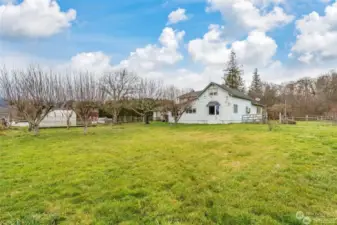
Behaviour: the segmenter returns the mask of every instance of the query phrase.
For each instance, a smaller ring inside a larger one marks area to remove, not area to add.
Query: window
[[[215,115],[215,106],[209,106],[209,115]]]
[[[236,104],[232,105],[234,106],[234,113],[238,113],[238,105]]]
[[[257,114],[261,114],[261,108],[259,107],[257,107]]]
[[[209,115],[219,115],[219,110],[220,112],[219,107],[218,105],[217,105],[215,106],[209,106]]]
[[[212,96],[217,96],[218,94],[218,88],[215,86],[213,86],[209,88],[209,95]]]
[[[249,114],[250,114],[251,110],[249,107],[246,107],[246,113]]]
[[[196,114],[196,110],[197,109],[193,108],[194,109],[190,108],[186,110],[186,114]]]

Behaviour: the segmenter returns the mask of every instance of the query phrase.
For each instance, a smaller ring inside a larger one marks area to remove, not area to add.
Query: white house
[[[236,90],[230,88],[224,85],[221,85],[211,82],[204,90],[196,92],[191,92],[179,97],[178,101],[190,101],[188,110],[184,112],[179,121],[179,123],[188,124],[220,124],[239,123],[260,121],[262,120],[263,106],[245,94]],[[169,122],[174,122],[172,115],[169,115]]]

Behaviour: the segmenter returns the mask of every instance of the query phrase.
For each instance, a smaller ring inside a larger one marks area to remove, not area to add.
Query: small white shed
[[[52,111],[44,118],[40,124],[40,127],[67,127],[67,117],[70,116],[70,126],[72,126],[72,127],[77,125],[77,119],[76,114],[74,111],[70,110],[56,110]]]

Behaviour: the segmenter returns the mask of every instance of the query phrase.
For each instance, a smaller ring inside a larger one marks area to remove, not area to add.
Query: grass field
[[[0,136],[0,224],[195,224],[267,224],[305,224],[296,218],[296,212],[301,211],[312,219],[312,224],[337,224],[337,127],[326,127],[307,124],[300,126],[282,126],[271,132],[267,131],[267,125],[215,125],[171,126],[164,124],[153,124],[149,126],[139,125],[128,125],[117,127],[99,127],[90,129],[90,134],[84,136],[80,129],[65,130],[61,129],[41,130],[41,136],[35,137],[23,131],[10,131]]]

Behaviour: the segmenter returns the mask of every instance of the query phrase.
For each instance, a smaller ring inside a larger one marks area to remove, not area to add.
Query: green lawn
[[[337,224],[337,127],[311,125],[307,123],[297,126],[282,126],[269,133],[266,125],[215,125],[171,126],[166,124],[138,125],[128,125],[117,127],[104,127],[90,128],[88,136],[84,136],[80,129],[66,130],[62,129],[41,130],[40,137],[35,137],[23,131],[10,131],[0,135],[0,224],[178,224],[267,224],[303,224],[296,216],[296,212],[301,211],[312,219],[314,225],[324,221],[330,224]]]

